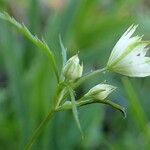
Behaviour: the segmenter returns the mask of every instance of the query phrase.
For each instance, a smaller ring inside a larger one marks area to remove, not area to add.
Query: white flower
[[[91,97],[96,99],[101,100],[105,99],[110,93],[116,89],[117,88],[111,85],[105,84],[99,84],[90,89],[88,93],[84,95],[86,96],[84,97]]]
[[[83,64],[81,65],[79,64],[79,60],[78,55],[74,55],[76,56],[71,57],[66,63],[63,69],[63,73],[65,77],[65,79],[69,81],[73,81],[81,77],[83,72]]]
[[[148,42],[142,41],[142,36],[137,36],[131,37],[132,35],[135,31],[137,27],[137,26],[131,25],[118,41],[113,49],[111,54],[107,65],[107,69],[108,69],[121,74],[132,77],[142,77],[149,76],[150,74],[150,57],[147,57],[145,56],[147,52],[148,48],[146,48],[150,43],[150,42]]]

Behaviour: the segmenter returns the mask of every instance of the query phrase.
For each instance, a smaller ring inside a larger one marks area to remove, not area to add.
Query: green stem
[[[107,70],[106,68],[101,68],[103,69],[99,69],[95,71],[91,72],[77,80],[77,81],[73,86],[73,88],[77,88],[79,86],[84,82],[88,80],[94,76]]]
[[[109,100],[101,100],[103,101],[97,100],[93,100],[95,101],[91,101],[84,103],[84,102],[79,104],[79,106],[81,106],[94,103],[100,103],[109,105],[114,108],[118,110],[122,113],[124,118],[126,118],[126,115],[125,108],[121,106],[120,105],[113,102]]]
[[[25,150],[30,150],[33,144],[40,134],[44,128],[46,124],[47,124],[54,114],[55,112],[55,110],[51,110],[45,118],[37,128],[32,135],[31,139],[30,139],[25,148]]]
[[[25,150],[30,150],[33,144],[36,140],[44,128],[48,123],[50,119],[51,119],[55,112],[57,112],[57,110],[56,110],[58,106],[56,105],[60,105],[57,103],[60,102],[63,96],[62,93],[63,95],[62,91],[63,93],[64,87],[63,89],[61,84],[58,84],[57,88],[56,89],[56,94],[53,100],[53,104],[54,104],[52,107],[52,109],[45,118],[40,124],[37,128],[33,133],[31,137],[31,138],[27,144],[25,148]]]
[[[86,105],[95,103],[99,103],[106,104],[118,110],[123,114],[123,115],[125,119],[126,115],[125,108],[121,106],[120,105],[113,102],[109,100],[101,100],[89,99],[87,100],[82,101],[78,102],[77,100],[76,106],[79,107]],[[72,103],[70,103],[66,106],[68,107],[62,105],[62,106],[59,107],[55,110],[57,111],[61,111],[69,109],[72,109]]]

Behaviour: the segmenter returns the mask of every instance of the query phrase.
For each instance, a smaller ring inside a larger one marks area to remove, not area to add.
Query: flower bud
[[[90,89],[88,93],[84,95],[86,96],[84,97],[91,97],[96,99],[101,100],[105,99],[110,93],[116,89],[117,88],[111,85],[105,84],[99,84]]]
[[[81,65],[79,64],[79,60],[78,55],[74,55],[76,56],[71,57],[66,63],[63,69],[63,73],[65,77],[65,79],[69,81],[73,81],[81,77],[82,75],[83,69],[83,65]]]

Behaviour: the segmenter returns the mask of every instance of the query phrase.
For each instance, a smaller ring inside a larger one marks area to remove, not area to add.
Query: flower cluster
[[[138,26],[136,25],[131,25],[124,34],[123,34],[114,47],[112,51],[107,64],[105,68],[105,70],[113,71],[120,74],[132,77],[142,77],[149,76],[150,74],[150,57],[147,57],[146,54],[148,50],[147,46],[150,44],[150,42],[144,41],[142,41],[142,36],[132,36]],[[74,81],[82,77],[83,67],[83,63],[81,66],[79,63],[79,59],[77,54],[69,59],[63,69],[63,71],[66,81]],[[84,95],[84,97],[89,98],[89,97],[94,99],[101,100],[105,100],[110,93],[116,89],[117,88],[113,86],[108,84],[99,84],[90,89],[88,93]]]
[[[63,69],[63,73],[66,81],[71,82],[72,82],[81,77],[83,72],[83,65],[84,64],[80,65],[78,55],[75,55],[69,59],[66,63]],[[117,88],[111,85],[105,84],[99,84],[90,89],[88,93],[83,96],[85,97],[89,97],[100,100],[104,100],[110,93],[116,89]]]

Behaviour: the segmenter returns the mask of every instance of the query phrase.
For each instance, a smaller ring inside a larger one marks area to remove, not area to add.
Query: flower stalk
[[[122,113],[124,118],[126,118],[126,115],[125,108],[116,103],[113,102],[109,100],[106,100],[102,101],[104,100],[89,99],[87,100],[78,102],[77,100],[76,105],[78,107],[80,107],[91,104],[96,103],[106,104],[118,110]],[[70,101],[66,101],[64,104],[64,105],[61,106],[56,109],[56,111],[59,111],[57,112],[62,111],[73,109],[72,108],[72,103]]]
[[[103,69],[99,69],[91,72],[78,79],[74,84],[73,87],[74,89],[78,87],[82,84],[87,81],[91,78],[101,73],[103,73],[107,71],[107,68],[101,68]]]
[[[48,123],[50,119],[55,115],[53,114],[57,111],[53,110],[51,110],[45,118],[40,124],[37,128],[33,133],[30,140],[29,141],[25,147],[25,150],[30,150],[32,147],[34,143],[38,137],[44,129]]]

